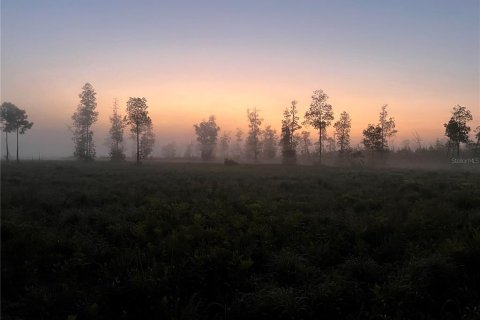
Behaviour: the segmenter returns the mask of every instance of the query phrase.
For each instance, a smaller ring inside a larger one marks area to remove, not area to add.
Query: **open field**
[[[480,172],[467,170],[435,171],[348,169],[304,166],[290,167],[277,165],[227,166],[216,164],[179,164],[147,163],[139,167],[129,163],[85,163],[44,161],[2,165],[2,226],[2,319],[480,319]]]

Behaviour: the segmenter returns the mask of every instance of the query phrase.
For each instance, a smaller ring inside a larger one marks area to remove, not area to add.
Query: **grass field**
[[[2,226],[2,319],[480,319],[480,172],[467,170],[433,171],[350,169],[302,166],[259,165],[255,166],[226,166],[218,164],[147,164],[137,167],[129,163],[85,163],[44,161],[2,165]]]

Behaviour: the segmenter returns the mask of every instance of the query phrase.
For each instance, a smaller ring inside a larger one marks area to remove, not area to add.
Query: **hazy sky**
[[[74,151],[68,126],[79,100],[78,96],[84,83],[89,81],[97,91],[99,119],[94,128],[98,156],[107,155],[105,144],[113,99],[117,98],[123,110],[128,97],[146,97],[157,136],[157,155],[161,146],[171,141],[181,144],[194,138],[193,125],[214,113],[221,128],[233,132],[236,127],[246,128],[246,109],[256,106],[267,124],[279,129],[283,109],[295,98],[303,115],[308,106],[314,89],[322,89],[328,94],[336,116],[345,110],[351,114],[354,144],[360,141],[361,133],[368,123],[376,123],[382,104],[389,104],[389,112],[396,119],[399,132],[395,142],[412,138],[412,132],[417,131],[427,142],[443,136],[443,123],[448,121],[452,107],[457,104],[469,107],[475,119],[472,127],[480,124],[479,77],[480,0],[307,1],[291,0],[213,1],[31,0],[2,0],[1,5],[1,101],[9,101],[26,110],[35,125],[21,140],[22,157],[70,156]],[[4,150],[4,138],[2,134],[2,154]]]

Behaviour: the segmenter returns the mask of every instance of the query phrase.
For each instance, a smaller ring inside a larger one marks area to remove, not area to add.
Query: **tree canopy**
[[[12,132],[16,132],[16,160],[19,161],[19,140],[18,138],[19,134],[24,134],[28,130],[32,128],[33,122],[28,121],[28,117],[25,110],[19,108],[12,103],[8,102],[4,102],[1,106],[0,116],[3,127],[2,129],[6,134],[6,150],[7,152],[6,159],[9,160],[8,137],[8,133]]]
[[[319,163],[321,163],[322,143],[323,133],[326,129],[330,125],[334,118],[332,107],[333,106],[327,103],[328,95],[322,90],[315,90],[312,96],[312,101],[309,108],[305,114],[304,118],[305,118],[304,124],[310,125],[314,128],[319,131]]]
[[[452,144],[456,151],[457,157],[460,153],[460,143],[469,143],[469,133],[471,129],[468,125],[469,121],[473,120],[471,113],[467,108],[459,105],[453,107],[451,119],[446,123],[444,123],[445,131],[445,135],[450,139],[450,143]]]
[[[342,154],[350,149],[350,140],[351,120],[349,114],[345,111],[343,111],[340,116],[340,119],[334,124],[335,132],[337,146],[339,147]]]
[[[220,131],[220,127],[216,125],[215,116],[211,115],[207,121],[203,121],[198,124],[194,125],[196,136],[197,134],[197,140],[200,144],[201,154],[201,158],[204,160],[210,160],[214,158],[215,154],[215,150],[217,143],[218,132]]]

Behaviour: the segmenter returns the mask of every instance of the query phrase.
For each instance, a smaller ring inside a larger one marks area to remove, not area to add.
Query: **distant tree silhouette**
[[[305,114],[305,119],[304,124],[310,125],[319,131],[319,153],[318,160],[321,165],[322,158],[322,145],[323,147],[322,139],[324,135],[322,131],[326,132],[326,128],[330,126],[331,122],[334,118],[332,109],[332,105],[326,103],[328,95],[321,90],[315,90],[312,96],[312,101],[310,105],[309,109]]]
[[[237,127],[235,135],[235,140],[233,146],[233,157],[237,159],[239,159],[242,157],[243,149],[242,147],[243,143],[243,131]]]
[[[402,141],[400,151],[404,153],[411,153],[412,151],[410,144],[411,146],[411,141],[408,139],[406,139]]]
[[[459,156],[460,154],[460,143],[469,143],[469,133],[471,129],[467,124],[469,121],[473,120],[473,118],[470,111],[462,106],[458,105],[453,107],[452,115],[448,123],[444,123],[445,131],[445,135],[448,137],[451,144],[456,150],[456,155]]]
[[[418,133],[419,132],[415,131],[413,133],[413,137],[415,144],[415,150],[421,150],[422,148],[422,139]]]
[[[7,153],[6,157],[7,161],[9,160],[8,139],[7,133],[12,131],[16,132],[16,161],[19,162],[19,134],[23,134],[33,126],[33,122],[28,122],[28,117],[25,110],[19,108],[13,104],[9,102],[4,102],[1,106],[1,110],[0,114],[3,125],[3,130],[6,134],[6,149]]]
[[[434,145],[429,147],[429,151],[433,151],[435,153],[440,154],[444,154],[447,152],[448,146],[449,143],[442,142],[439,138],[437,138]]]
[[[368,151],[374,152],[383,151],[382,128],[378,125],[369,124],[367,128],[367,129],[363,130],[363,137],[364,135],[363,141],[362,141],[365,147]]]
[[[93,139],[93,132],[90,127],[97,121],[98,113],[96,110],[97,105],[96,98],[96,93],[93,87],[90,83],[86,83],[82,88],[83,91],[79,94],[80,102],[77,107],[77,111],[72,115],[73,125],[73,139],[75,146],[74,155],[77,159],[84,160],[93,160],[95,157],[95,147]]]
[[[140,141],[140,158],[142,159],[146,159],[152,156],[153,148],[155,141],[155,135],[153,131],[153,125],[151,121],[147,121],[149,122],[145,123],[141,134]]]
[[[300,144],[300,154],[306,161],[310,160],[310,149],[313,144],[310,138],[310,132],[306,131],[302,131],[301,133]]]
[[[194,145],[193,142],[191,142],[187,144],[184,152],[183,158],[189,160],[193,158]]]
[[[334,137],[328,137],[326,138],[327,146],[327,151],[332,153],[336,151],[336,141]]]
[[[222,136],[220,138],[220,152],[223,158],[228,158],[230,149],[231,137],[229,133],[227,132],[223,132]]]
[[[246,155],[253,158],[256,163],[262,147],[261,141],[261,137],[262,131],[260,126],[261,126],[263,120],[260,116],[256,108],[254,108],[252,112],[247,108],[248,124],[249,130],[246,142]]]
[[[263,136],[262,141],[262,145],[263,149],[262,152],[264,158],[268,160],[271,160],[275,158],[277,152],[278,138],[276,132],[276,130],[271,128],[271,126],[267,126],[263,132],[262,135]]]
[[[16,107],[13,103],[7,102],[3,102],[1,106],[1,115],[0,113],[2,124],[2,131],[4,131],[6,136],[5,135],[6,141],[6,160],[9,161],[9,156],[8,137],[8,133],[14,131],[13,123],[15,122],[18,107]]]
[[[351,124],[351,120],[349,114],[345,111],[343,111],[340,116],[340,119],[336,122],[334,124],[335,131],[336,143],[339,148],[340,154],[342,158],[346,152],[350,150],[350,138]]]
[[[148,114],[148,109],[147,100],[143,97],[144,98],[134,97],[130,97],[127,103],[127,114],[124,118],[125,123],[131,126],[131,132],[133,136],[136,141],[136,163],[139,164],[142,156],[144,157],[141,147],[140,140],[145,131],[151,129],[151,120]]]
[[[216,125],[215,116],[210,116],[208,121],[205,120],[194,126],[198,141],[200,145],[201,157],[202,160],[210,160],[214,158],[215,154],[215,149],[217,144],[218,132],[220,131],[220,127]]]
[[[282,147],[282,159],[283,163],[292,164],[296,163],[296,149],[295,132],[301,128],[299,121],[297,105],[297,101],[293,100],[290,107],[285,109],[283,113],[284,117],[282,121],[282,129],[280,143]]]
[[[113,108],[113,113],[111,117],[110,116],[111,127],[109,131],[110,137],[110,156],[111,160],[124,160],[125,158],[123,140],[124,142],[124,129],[126,125],[118,111],[118,104],[115,98]]]
[[[176,156],[176,150],[177,148],[175,142],[170,142],[162,147],[161,151],[164,158],[170,159],[174,159]]]
[[[388,139],[392,137],[398,132],[395,128],[395,122],[394,118],[388,116],[387,107],[389,106],[386,104],[382,106],[382,107],[379,118],[379,125],[378,125],[381,129],[381,133],[382,151],[387,151],[389,147],[388,146]]]

